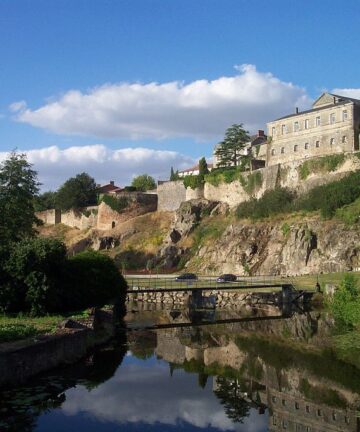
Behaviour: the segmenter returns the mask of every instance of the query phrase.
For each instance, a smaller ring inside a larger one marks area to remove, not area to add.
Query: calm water
[[[194,315],[185,310],[140,310],[134,305],[126,317],[129,331],[107,346],[97,350],[80,363],[38,377],[22,387],[2,392],[0,406],[0,431],[94,431],[99,432],[122,431],[239,431],[259,432],[287,430],[300,432],[339,431],[360,431],[357,415],[360,396],[360,373],[356,367],[339,359],[327,348],[332,326],[331,320],[316,312],[285,314],[275,309],[218,311],[214,317],[210,313]],[[155,325],[159,328],[151,330],[143,329]]]

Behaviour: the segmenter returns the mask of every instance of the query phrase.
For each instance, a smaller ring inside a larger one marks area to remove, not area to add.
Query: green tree
[[[39,223],[34,212],[34,198],[38,191],[39,184],[37,180],[37,173],[32,169],[32,165],[28,162],[25,155],[14,151],[10,155],[0,166],[0,249],[5,250],[8,248],[10,243],[19,241],[25,237],[33,236],[35,232],[34,225]]]
[[[137,189],[139,191],[145,191],[155,189],[156,185],[154,178],[147,174],[143,174],[136,177],[132,180],[132,184],[131,185]]]
[[[42,211],[56,208],[56,192],[51,191],[47,191],[35,197],[34,201],[34,205],[35,211]]]
[[[233,422],[242,423],[249,414],[250,407],[248,402],[242,397],[241,392],[240,386],[237,380],[229,379],[218,375],[217,380],[217,387],[214,391],[215,394],[220,401],[224,408],[226,414]]]
[[[170,181],[175,181],[179,179],[178,171],[175,172],[172,166],[171,168],[170,177]]]
[[[209,173],[209,171],[208,167],[205,157],[202,157],[199,161],[199,175],[203,177],[205,177],[203,176]]]
[[[215,151],[215,155],[217,156],[218,160],[218,166],[222,167],[231,166],[236,166],[241,165],[245,162],[241,159],[245,156],[241,154],[245,147],[246,143],[250,141],[250,138],[247,131],[245,131],[242,124],[234,124],[226,130],[225,136],[223,140],[218,145]],[[246,156],[244,160],[249,159]]]
[[[86,173],[84,172],[73,177],[69,179],[61,186],[56,195],[56,206],[63,210],[68,210],[72,208],[76,209],[92,205],[96,205],[97,201],[96,184],[94,179]]]

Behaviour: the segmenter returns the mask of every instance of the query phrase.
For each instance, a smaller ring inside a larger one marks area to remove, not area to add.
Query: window
[[[321,124],[321,119],[319,115],[317,118],[316,116],[316,123],[315,121],[316,125],[316,126],[320,126]]]
[[[275,403],[277,402],[277,400],[276,396],[272,396],[272,402]]]
[[[320,146],[320,141],[316,141],[315,146],[317,148],[321,147]]]
[[[304,128],[307,129],[309,128],[309,119],[305,119],[304,124]]]
[[[275,154],[275,149],[272,149],[271,151],[271,155],[274,156]]]
[[[299,122],[297,121],[295,122],[294,123],[294,132],[300,131],[299,130]]]
[[[345,423],[350,424],[350,418],[346,416],[345,417],[344,421],[345,419]]]
[[[286,125],[282,125],[282,134],[285,135],[283,134],[287,133],[287,129]]]
[[[336,116],[335,113],[331,113],[330,116],[330,124],[334,124],[336,120]]]
[[[281,154],[284,154],[285,153],[285,149],[283,146],[281,149]]]
[[[343,110],[342,113],[342,120],[345,121],[348,119],[348,114],[347,110]]]
[[[282,425],[283,429],[287,429],[288,427],[288,421],[287,420],[283,420],[282,423]]]
[[[297,152],[298,150],[298,145],[294,145],[294,152]]]
[[[306,427],[306,432],[311,432],[311,427],[309,426]]]
[[[282,399],[282,405],[285,406],[286,406],[286,400],[284,399]]]
[[[333,138],[330,139],[330,144],[331,146],[334,145],[335,141],[335,139]]]
[[[309,413],[310,413],[310,406],[306,405],[306,412]]]
[[[298,410],[299,410],[300,407],[298,402],[295,402],[295,409]]]
[[[332,418],[335,422],[337,419],[337,414],[338,413],[334,412],[332,414]]]
[[[347,143],[347,136],[343,136],[342,138],[342,142],[343,144]]]
[[[272,135],[274,138],[275,134],[275,127],[272,127]]]
[[[309,144],[307,143],[305,143],[304,147],[306,151],[309,147]]]
[[[273,416],[273,424],[274,426],[277,425],[277,417],[275,416]]]
[[[322,415],[322,410],[320,409],[317,410],[317,414],[320,418]]]

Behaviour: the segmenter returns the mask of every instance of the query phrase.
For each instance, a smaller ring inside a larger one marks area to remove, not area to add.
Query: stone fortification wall
[[[61,210],[51,209],[49,210],[42,211],[40,212],[36,212],[36,217],[41,220],[44,224],[49,225],[57,225],[55,224],[61,223]]]
[[[204,198],[204,187],[200,187],[195,189],[188,187],[186,189],[186,201],[188,201],[194,199],[200,199]]]
[[[162,182],[158,184],[157,190],[158,194],[158,211],[173,211],[177,210],[182,202],[186,201],[186,189],[183,183],[180,179],[179,181],[166,182]]]
[[[156,211],[157,207],[158,198],[156,192],[146,192],[134,191],[130,192],[124,191],[122,191],[115,196],[118,198],[125,198],[127,199],[129,203],[136,203],[140,205],[148,206],[148,211]]]
[[[61,223],[67,226],[80,229],[81,230],[86,229],[97,226],[97,216],[98,206],[90,206],[78,211],[76,210],[70,210],[66,212],[61,212]]]

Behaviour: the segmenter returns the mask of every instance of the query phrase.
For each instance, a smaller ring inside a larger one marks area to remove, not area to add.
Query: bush
[[[92,251],[86,251],[76,255],[68,260],[67,265],[67,275],[66,306],[68,310],[77,310],[89,307],[101,307],[110,302],[115,300],[124,304],[126,297],[127,284],[124,278],[119,272],[112,259],[98,252]]]
[[[287,189],[278,187],[272,190],[267,190],[260,199],[256,199],[254,198],[246,202],[240,204],[236,211],[237,218],[250,218],[254,220],[271,216],[280,213],[285,213],[291,210],[291,204],[294,199],[294,193]]]
[[[183,181],[185,188],[190,187],[191,189],[195,189],[202,186],[204,181],[203,178],[203,176],[197,175],[189,175],[184,177]]]
[[[101,202],[103,202],[109,206],[112,210],[119,212],[123,211],[129,204],[128,198],[124,197],[117,198],[110,195],[105,195],[101,198]]]
[[[360,220],[360,198],[359,198],[352,203],[341,208],[336,210],[335,215],[338,218],[348,225],[352,225],[359,222]]]
[[[345,159],[345,154],[335,154],[333,155],[325,156],[320,158],[312,159],[306,161],[299,166],[299,170],[300,178],[304,180],[312,173],[324,172],[328,172],[335,171],[339,165],[343,163]]]
[[[14,245],[10,252],[10,256],[5,265],[7,271],[10,277],[7,283],[0,288],[0,307],[3,310],[16,311],[28,311],[34,314],[39,314],[57,310],[58,307],[62,305],[64,267],[66,259],[66,249],[64,244],[55,239],[35,238],[26,239]]]
[[[345,275],[340,284],[339,289],[335,293],[332,299],[327,300],[329,307],[334,317],[337,322],[346,326],[351,327],[358,325],[360,322],[360,294],[358,285],[355,276],[349,273]]]

